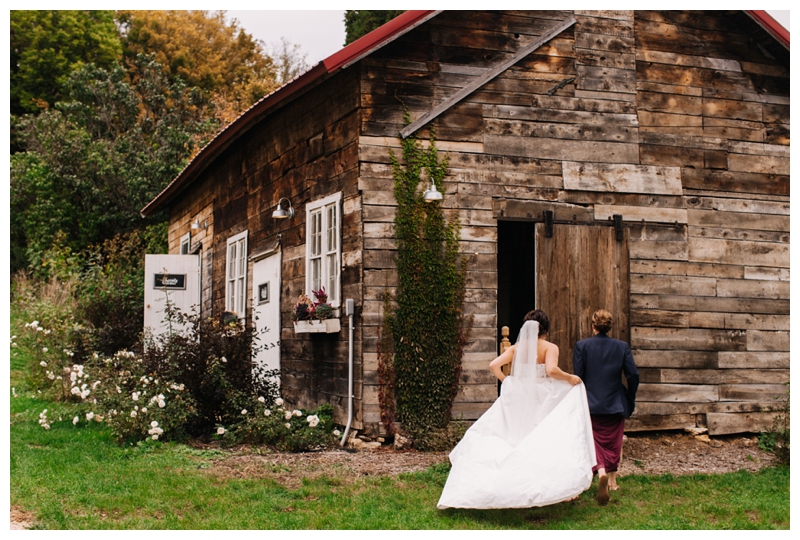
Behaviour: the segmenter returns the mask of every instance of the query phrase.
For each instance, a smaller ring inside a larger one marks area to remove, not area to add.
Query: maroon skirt
[[[597,472],[598,468],[603,468],[608,472],[613,472],[618,470],[622,449],[624,426],[624,419],[623,415],[593,414],[591,416],[592,428],[596,453],[597,465],[593,468],[593,472]]]

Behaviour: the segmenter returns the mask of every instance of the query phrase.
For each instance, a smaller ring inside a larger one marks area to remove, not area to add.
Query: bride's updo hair
[[[523,324],[527,321],[535,321],[539,323],[539,327],[538,336],[542,336],[546,334],[549,330],[550,322],[549,316],[543,311],[538,309],[529,312],[523,319]]]
[[[613,320],[611,313],[604,309],[600,309],[595,312],[592,316],[592,322],[593,326],[597,329],[597,331],[603,334],[607,334],[610,329],[611,329]]]

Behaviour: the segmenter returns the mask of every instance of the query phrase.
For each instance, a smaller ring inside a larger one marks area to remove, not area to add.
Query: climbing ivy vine
[[[463,302],[465,289],[466,261],[459,252],[460,224],[456,214],[447,219],[439,203],[425,203],[422,192],[432,181],[441,193],[448,164],[447,158],[439,159],[433,129],[427,148],[413,135],[402,141],[402,161],[390,150],[394,181],[394,192],[398,206],[395,219],[398,284],[394,314],[385,313],[391,320],[393,353],[392,366],[397,419],[402,423],[403,431],[420,441],[428,435],[447,426],[461,371],[461,357],[471,326],[471,318],[464,317]],[[406,123],[411,120],[406,112]]]

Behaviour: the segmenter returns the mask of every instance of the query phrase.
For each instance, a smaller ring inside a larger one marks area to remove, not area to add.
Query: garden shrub
[[[85,264],[81,273],[80,285],[77,291],[79,315],[90,329],[90,336],[94,350],[109,356],[120,350],[134,348],[139,342],[144,322],[144,267],[145,253],[166,253],[166,222],[116,236],[87,251]]]
[[[260,369],[253,360],[260,347],[252,347],[254,328],[242,326],[238,320],[228,321],[208,318],[204,319],[195,313],[183,313],[168,303],[164,314],[174,328],[184,327],[185,331],[175,331],[156,337],[146,337],[143,349],[144,362],[150,371],[184,386],[196,404],[196,412],[187,421],[186,429],[191,436],[203,436],[210,433],[218,425],[233,425],[240,421],[241,411],[252,407],[253,401],[260,396],[273,401],[278,397],[277,372]]]
[[[284,401],[279,398],[271,402],[262,397],[258,398],[252,409],[243,409],[241,413],[242,421],[231,431],[233,441],[244,443],[273,445],[281,451],[296,452],[314,450],[329,446],[336,440],[332,432],[334,428],[333,419],[333,408],[328,404],[324,404],[312,411],[290,410],[284,407]]]
[[[91,388],[95,391],[96,414],[106,421],[119,442],[134,442],[146,439],[183,439],[185,422],[195,413],[194,401],[183,385],[167,379],[148,370],[141,355],[126,351],[119,351],[111,357],[95,357],[95,367],[90,372],[98,378]]]

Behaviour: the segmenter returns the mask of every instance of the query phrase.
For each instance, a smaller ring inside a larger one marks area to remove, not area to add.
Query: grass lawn
[[[372,477],[346,483],[334,470],[329,477],[304,482],[298,489],[288,489],[268,479],[221,479],[206,472],[221,452],[197,450],[182,444],[156,444],[123,448],[114,443],[105,426],[75,427],[70,422],[74,412],[70,405],[48,403],[34,398],[28,392],[11,399],[11,448],[10,481],[11,503],[35,515],[34,527],[45,529],[789,529],[789,468],[770,468],[755,474],[744,472],[723,475],[663,476],[628,476],[621,480],[622,488],[607,507],[599,507],[594,500],[596,486],[583,494],[577,502],[534,509],[489,511],[437,510],[435,506],[449,470],[446,465],[434,466],[424,472],[391,477]],[[38,425],[39,413],[46,408],[52,427],[48,432]]]
[[[610,505],[600,508],[595,501],[596,484],[575,502],[534,509],[485,511],[448,510],[439,512],[435,507],[450,468],[444,464],[397,477],[366,477],[351,481],[332,468],[330,476],[304,481],[298,489],[289,489],[269,479],[223,478],[209,474],[209,467],[224,454],[220,451],[197,450],[183,444],[159,443],[123,448],[113,442],[109,430],[99,423],[73,427],[74,405],[43,401],[22,386],[22,357],[12,357],[11,380],[18,396],[10,398],[10,503],[34,516],[33,528],[43,529],[789,529],[789,468],[769,468],[755,474],[746,472],[722,475],[664,476],[630,476],[620,479],[621,490],[613,494]],[[46,408],[51,430],[44,430],[38,423],[41,411]]]

